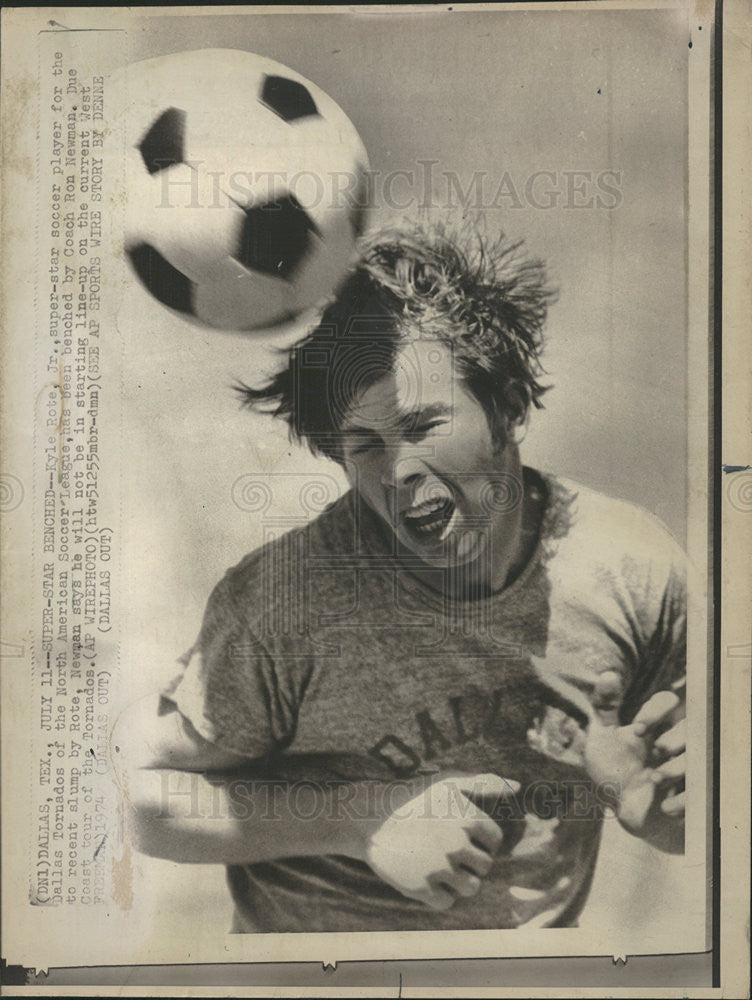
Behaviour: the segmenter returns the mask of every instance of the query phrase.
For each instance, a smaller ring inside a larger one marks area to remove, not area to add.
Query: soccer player
[[[539,354],[550,295],[541,263],[520,258],[518,247],[418,228],[371,237],[357,267],[311,332],[289,352],[287,366],[265,386],[241,387],[245,403],[288,421],[292,436],[342,467],[352,489],[314,520],[252,552],[226,574],[209,599],[200,635],[169,689],[129,711],[116,738],[125,759],[134,833],[140,849],[159,858],[227,864],[237,931],[425,930],[574,925],[587,897],[605,813],[662,850],[683,851],[684,763],[685,586],[683,553],[659,521],[637,507],[521,464],[519,432],[543,395]]]

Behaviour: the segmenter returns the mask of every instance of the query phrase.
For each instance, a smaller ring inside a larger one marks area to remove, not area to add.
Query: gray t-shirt
[[[489,598],[460,602],[442,596],[439,569],[434,588],[418,581],[393,553],[391,535],[352,491],[308,525],[253,551],[218,584],[209,601],[199,639],[165,695],[207,741],[261,762],[259,773],[274,778],[346,781],[371,780],[376,791],[387,781],[444,770],[497,773],[522,785],[514,799],[487,807],[505,832],[504,844],[478,894],[438,913],[394,891],[361,862],[339,856],[297,858],[228,868],[237,931],[329,931],[467,929],[573,925],[586,898],[597,853],[604,799],[582,768],[586,697],[607,724],[626,723],[651,694],[674,683],[685,671],[686,600],[683,552],[661,524],[641,508],[526,468],[527,484],[543,496],[545,508],[537,549],[513,584]]]

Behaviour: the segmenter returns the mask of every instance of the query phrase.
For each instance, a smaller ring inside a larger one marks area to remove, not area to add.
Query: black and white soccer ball
[[[307,79],[274,61],[241,50],[209,49],[172,54],[133,64],[126,70],[124,124],[127,155],[125,249],[128,261],[143,287],[165,306],[192,321],[212,327],[240,330],[266,329],[290,321],[332,293],[351,265],[357,239],[367,224],[368,155],[353,125],[336,103]]]

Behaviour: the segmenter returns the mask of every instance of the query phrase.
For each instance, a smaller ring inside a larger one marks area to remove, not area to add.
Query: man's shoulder
[[[293,603],[307,585],[307,580],[312,566],[322,572],[357,552],[356,538],[358,523],[353,492],[348,491],[307,523],[286,525],[282,518],[273,525],[274,536],[250,552],[238,563],[227,571],[222,584],[238,606],[247,609],[268,608],[270,604],[284,606]]]
[[[558,533],[568,538],[571,544],[587,555],[596,555],[600,559],[619,564],[624,561],[654,563],[681,563],[685,557],[682,548],[660,518],[635,502],[610,495],[565,477],[544,474],[549,493],[549,529],[556,535],[558,521]]]

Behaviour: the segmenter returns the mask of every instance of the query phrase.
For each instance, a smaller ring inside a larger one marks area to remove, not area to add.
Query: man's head
[[[539,407],[544,388],[539,382],[541,334],[551,296],[541,263],[518,258],[518,245],[484,241],[477,233],[464,237],[450,236],[441,229],[416,229],[378,233],[363,245],[360,263],[325,311],[319,324],[290,351],[287,367],[262,389],[242,388],[245,403],[287,419],[293,436],[343,465],[352,483],[409,548],[430,562],[444,562],[437,552],[455,532],[455,558],[465,561],[475,547],[458,535],[462,511],[466,528],[493,509],[493,482],[510,474],[515,428],[524,422],[531,405]]]

